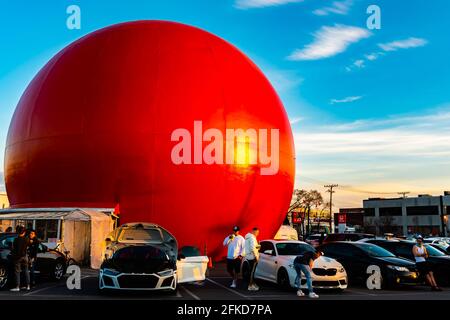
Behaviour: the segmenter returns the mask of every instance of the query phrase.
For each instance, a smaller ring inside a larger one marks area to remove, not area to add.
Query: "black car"
[[[362,239],[368,238],[372,238],[376,237],[372,234],[360,233],[331,233],[333,234],[328,234],[323,241],[324,245],[326,243],[340,241],[358,241]]]
[[[437,249],[447,255],[450,255],[450,247],[449,245],[441,244],[432,243],[429,245]]]
[[[436,281],[441,285],[450,285],[450,256],[428,244],[424,244],[429,256],[426,260],[430,263],[435,276]],[[367,241],[368,243],[372,243],[382,247],[399,257],[402,257],[414,261],[415,259],[412,251],[415,244],[415,241],[396,240],[392,240],[372,239]]]
[[[64,254],[58,251],[49,249],[44,244],[39,244],[39,247],[37,256],[35,273],[41,277],[47,277],[54,280],[60,280],[65,274],[67,265],[66,262],[66,258]],[[11,256],[11,250],[14,240],[18,235],[14,233],[9,233],[0,235],[0,289],[4,288],[12,281],[14,274],[14,268]]]
[[[416,284],[418,281],[418,276],[415,264],[409,260],[397,257],[390,252],[376,245],[368,243],[352,242],[332,242],[320,246],[318,250],[322,251],[324,255],[335,259],[343,265],[349,278],[349,283],[361,283],[365,284],[369,276],[368,267],[372,265],[376,265],[380,268],[382,280],[382,287],[390,287],[399,284]]]

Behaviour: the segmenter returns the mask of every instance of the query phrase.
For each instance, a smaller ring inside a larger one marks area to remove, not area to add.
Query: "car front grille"
[[[318,275],[319,276],[332,276],[336,275],[337,271],[337,269],[333,268],[328,269],[318,268],[313,268],[312,270],[314,274]]]
[[[167,287],[171,286],[173,279],[173,277],[169,277],[165,279],[164,280],[161,285],[161,287]]]
[[[121,288],[155,288],[158,282],[159,278],[153,275],[132,275],[126,274],[118,277],[118,281]]]
[[[103,281],[105,286],[114,287],[114,283],[111,277],[104,275],[103,276]]]
[[[313,281],[312,284],[315,287],[338,287],[339,285],[339,281]]]

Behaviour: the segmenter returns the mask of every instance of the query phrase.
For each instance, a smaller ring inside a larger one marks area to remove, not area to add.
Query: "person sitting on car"
[[[438,287],[436,282],[434,276],[433,272],[429,263],[426,259],[428,257],[428,253],[426,248],[423,243],[423,237],[419,235],[416,238],[417,243],[413,247],[412,251],[415,258],[416,265],[420,276],[425,276],[425,278],[431,287],[432,291],[442,291],[442,289]]]
[[[18,234],[18,237],[14,239],[14,240],[11,252],[12,260],[14,265],[15,277],[15,282],[16,286],[10,290],[13,291],[20,291],[21,287],[20,286],[21,272],[25,272],[26,285],[22,289],[30,290],[30,277],[28,267],[28,262],[27,251],[29,244],[29,240],[26,234],[26,230],[23,226],[19,226],[15,229]]]
[[[237,288],[237,283],[238,275],[240,271],[242,259],[245,253],[245,249],[244,247],[245,241],[243,237],[239,233],[240,229],[238,226],[234,226],[232,234],[226,237],[223,243],[224,246],[228,246],[227,259],[227,270],[231,276],[233,280],[232,281],[231,288]]]
[[[35,286],[35,269],[37,256],[40,242],[36,235],[36,231],[34,230],[29,230],[29,241],[30,241],[28,250],[28,254],[30,266],[30,280],[31,286]]]
[[[294,268],[296,271],[297,275],[295,280],[295,284],[298,289],[297,296],[301,297],[305,295],[300,287],[301,276],[301,272],[305,275],[306,281],[308,288],[310,298],[317,298],[319,297],[313,290],[311,272],[314,260],[320,257],[320,252],[314,251],[306,251],[301,255],[297,256],[294,261]]]

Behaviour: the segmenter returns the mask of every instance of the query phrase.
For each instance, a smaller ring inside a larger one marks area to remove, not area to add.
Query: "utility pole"
[[[406,195],[410,193],[409,191],[404,191],[406,192],[400,192],[396,193],[403,196],[403,198],[406,198]]]
[[[329,185],[325,185],[324,187],[329,189],[326,191],[330,193],[330,233],[334,233],[334,218],[333,214],[332,195],[336,192],[332,189],[339,186],[336,184],[331,184]]]

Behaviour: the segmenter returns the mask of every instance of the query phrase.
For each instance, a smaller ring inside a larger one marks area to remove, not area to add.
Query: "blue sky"
[[[142,19],[157,19],[177,21],[199,27],[215,34],[237,46],[261,68],[275,87],[288,111],[295,137],[297,157],[296,187],[322,189],[323,183],[337,183],[341,185],[336,196],[336,206],[359,206],[363,197],[379,195],[394,196],[397,191],[410,191],[414,193],[437,193],[450,188],[450,65],[448,58],[450,39],[449,1],[397,0],[372,1],[358,0],[231,0],[97,1],[10,1],[0,0],[0,149],[4,149],[7,130],[15,106],[27,84],[48,59],[69,43],[94,30],[119,22]],[[81,8],[81,30],[66,29],[66,8],[74,3]],[[367,6],[377,4],[381,10],[381,30],[368,30],[366,26]]]

